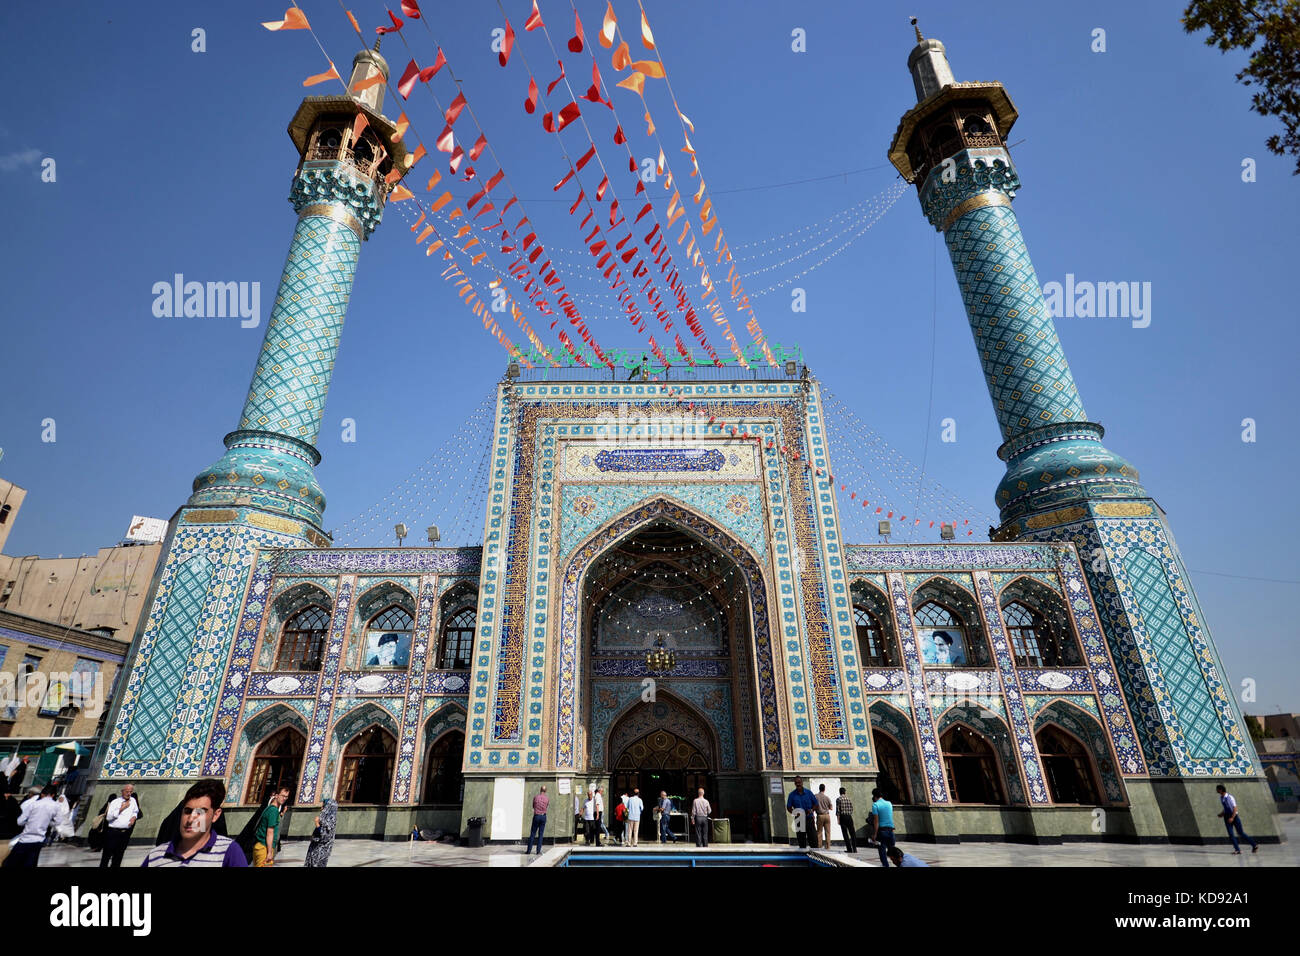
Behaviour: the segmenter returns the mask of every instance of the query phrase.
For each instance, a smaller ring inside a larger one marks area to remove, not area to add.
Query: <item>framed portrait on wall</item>
[[[917,630],[918,641],[923,663],[927,665],[940,666],[965,666],[969,664],[964,641],[964,635],[960,629],[949,627],[944,628],[921,628]]]
[[[377,630],[369,630],[367,634],[364,662],[366,668],[405,668],[409,666],[411,636],[409,632],[388,632]]]

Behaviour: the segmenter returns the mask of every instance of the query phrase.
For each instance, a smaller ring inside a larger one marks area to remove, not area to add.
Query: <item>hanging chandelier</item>
[[[658,636],[655,641],[654,646],[646,652],[646,663],[648,671],[655,674],[662,674],[672,671],[675,667],[676,663],[674,651],[666,648],[663,636]]]

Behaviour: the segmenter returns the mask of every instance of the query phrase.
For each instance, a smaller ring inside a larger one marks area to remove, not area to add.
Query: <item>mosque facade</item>
[[[402,150],[376,139],[394,128],[375,95],[306,98],[288,129],[301,158],[290,196],[299,219],[240,425],[173,518],[108,735],[100,781],[113,788],[129,778],[153,806],[170,806],[196,777],[224,778],[232,806],[253,809],[272,787],[290,786],[301,832],[326,797],[340,801],[340,833],[403,838],[415,827],[464,832],[478,818],[489,841],[523,841],[533,793],[544,783],[552,795],[551,838],[572,835],[569,803],[589,786],[686,796],[702,785],[735,838],[791,839],[785,799],[796,773],[865,807],[875,786],[895,800],[901,835],[913,839],[1100,839],[1202,842],[1224,838],[1214,786],[1227,781],[1249,819],[1276,821],[1261,767],[1164,514],[1084,411],[1011,205],[1020,180],[1004,143],[1017,112],[1001,84],[956,82],[942,44],[919,35],[909,61],[918,103],[904,115],[889,154],[948,246],[1004,441],[1005,476],[995,491],[1001,519],[988,544],[851,544],[841,536],[841,510],[859,505],[834,487],[835,466],[819,384],[793,352],[780,365],[615,380],[587,369],[511,370],[497,388],[482,547],[335,548],[324,530],[315,444],[361,245],[382,219],[389,172]],[[376,52],[363,52],[350,82],[388,68]]]

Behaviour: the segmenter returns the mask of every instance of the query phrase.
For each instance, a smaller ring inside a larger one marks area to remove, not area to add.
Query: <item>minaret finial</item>
[[[373,48],[373,52],[379,52],[382,39],[382,37],[377,37]]]
[[[917,17],[914,16],[910,18],[910,22],[914,29],[917,42],[920,43],[924,39],[919,29]]]

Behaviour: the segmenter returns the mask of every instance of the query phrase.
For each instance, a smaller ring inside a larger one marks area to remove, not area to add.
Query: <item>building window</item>
[[[886,799],[895,804],[910,802],[909,786],[902,751],[898,743],[886,734],[873,730],[873,741],[875,748],[877,761],[880,771],[876,784]]]
[[[1075,737],[1055,727],[1045,727],[1035,735],[1052,799],[1056,803],[1094,805],[1098,803],[1098,791],[1085,748]]]
[[[0,524],[4,524],[8,521],[12,508],[10,504],[5,504],[0,507]]]
[[[1004,800],[997,769],[997,761],[991,746],[982,736],[961,725],[954,725],[940,738],[949,788],[954,803],[1001,804]]]
[[[264,804],[272,793],[283,787],[288,787],[292,795],[296,790],[306,741],[302,734],[292,727],[284,727],[259,744],[254,755],[244,802],[255,804]]]
[[[1079,666],[1084,662],[1070,627],[1068,613],[1057,596],[1043,588],[1022,581],[1011,585],[1003,595],[1003,614],[1012,643],[1016,665],[1023,667],[1046,667]]]
[[[880,618],[865,607],[854,606],[854,620],[862,666],[891,667],[897,666],[897,660],[894,653],[893,644],[882,625]]]
[[[388,668],[405,668],[409,666],[413,621],[412,616],[406,609],[395,605],[376,615],[367,625],[364,657],[365,667]]]
[[[392,735],[379,726],[373,726],[353,739],[345,748],[337,798],[339,803],[385,804],[389,802],[396,741]]]
[[[330,622],[330,613],[320,606],[312,605],[298,612],[284,624],[276,665],[277,670],[320,671],[325,642]]]
[[[439,738],[429,750],[425,777],[424,802],[438,804],[460,804],[463,799],[463,773],[464,734],[459,731],[450,731]]]
[[[1050,639],[1049,627],[1043,618],[1021,603],[1013,602],[1004,609],[1004,619],[1011,637],[1016,664],[1022,667],[1056,666],[1059,656],[1049,647],[1045,652],[1045,645],[1049,645]]]
[[[476,626],[476,609],[466,608],[453,615],[444,625],[439,660],[440,669],[459,670],[468,669],[470,665]]]
[[[0,738],[6,738],[12,736],[13,731],[15,724],[15,720],[11,719],[0,719]]]

